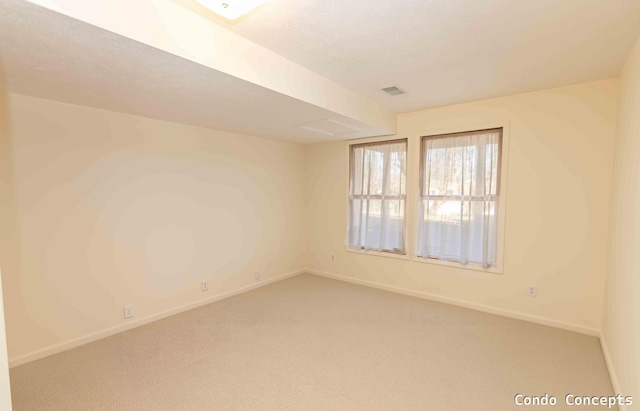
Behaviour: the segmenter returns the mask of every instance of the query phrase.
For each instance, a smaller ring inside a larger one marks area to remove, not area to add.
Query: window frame
[[[413,152],[415,159],[416,166],[411,169],[415,191],[411,203],[413,207],[412,213],[414,220],[408,230],[411,230],[411,247],[410,256],[412,261],[428,264],[455,268],[463,270],[477,271],[494,274],[504,274],[504,260],[506,215],[508,155],[509,151],[509,136],[510,132],[509,121],[500,122],[484,123],[425,130],[413,136],[414,146]],[[418,203],[422,198],[421,186],[423,154],[422,145],[423,138],[471,133],[490,129],[502,129],[502,136],[500,148],[500,161],[498,167],[498,183],[496,187],[497,196],[498,216],[496,233],[497,237],[496,246],[496,263],[488,269],[473,263],[464,265],[456,261],[439,260],[434,258],[424,258],[418,255],[416,248],[418,243],[419,230],[417,226],[418,218]]]
[[[410,138],[398,136],[383,136],[363,139],[351,140],[346,142],[346,171],[346,212],[345,216],[346,226],[345,242],[344,247],[345,251],[361,254],[379,256],[405,260],[409,260],[411,252],[409,240],[410,227],[409,226],[410,208],[409,204],[412,198],[410,191],[410,178],[411,174],[410,170],[411,164]],[[352,147],[356,146],[381,144],[406,141],[407,150],[406,159],[406,181],[405,194],[396,197],[404,199],[404,214],[405,226],[404,241],[405,249],[403,253],[392,250],[385,250],[383,251],[359,249],[353,248],[348,246],[349,224],[351,212],[351,201],[350,190],[352,166]]]
[[[510,132],[510,122],[506,120],[488,122],[460,124],[452,126],[442,126],[424,129],[415,132],[398,135],[349,140],[345,142],[346,175],[345,180],[345,210],[344,225],[346,229],[344,249],[348,252],[357,254],[390,258],[452,269],[462,273],[469,272],[484,273],[488,275],[504,274],[504,266],[506,220],[507,212],[507,190]],[[487,268],[473,264],[462,265],[458,262],[422,258],[417,255],[416,247],[419,230],[417,228],[417,209],[420,192],[421,140],[423,136],[430,136],[459,133],[496,128],[502,128],[502,136],[499,184],[497,188],[499,195],[498,207],[499,207],[496,250],[497,254],[495,266]],[[400,140],[407,139],[407,180],[405,210],[405,235],[406,255],[383,252],[359,250],[347,247],[348,221],[350,209],[349,195],[350,185],[350,150],[352,145],[377,142]]]

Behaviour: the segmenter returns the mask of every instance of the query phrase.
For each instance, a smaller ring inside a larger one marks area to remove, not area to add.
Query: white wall
[[[0,410],[11,410],[12,407],[9,374],[9,369],[7,353],[4,310],[2,294],[2,285],[1,280],[2,276],[0,272]]]
[[[264,281],[304,268],[304,148],[294,144],[216,131],[16,95],[8,95],[8,127],[1,150],[4,171],[0,225],[0,259],[2,263],[9,356],[12,365],[46,354],[77,340],[119,330],[128,325],[213,296],[256,284],[253,273],[260,268]],[[123,305],[134,304],[135,319],[123,320]],[[200,291],[200,281],[209,280],[209,293]]]
[[[379,286],[404,290],[411,293],[594,334],[600,330],[607,251],[610,182],[618,89],[616,79],[600,81],[403,114],[398,117],[399,136],[407,137],[415,143],[424,130],[449,128],[473,129],[488,123],[508,122],[510,126],[509,159],[506,208],[506,242],[503,274],[494,274],[350,252],[345,251],[347,162],[344,142],[307,146],[307,199],[308,225],[307,240],[309,269]],[[538,286],[537,298],[527,297],[526,288],[530,283]],[[329,262],[331,252],[337,255],[336,263]]]
[[[10,163],[4,154],[7,152],[8,142],[8,105],[6,93],[0,91],[0,256],[6,246],[6,242],[1,240],[4,237],[2,233],[7,235],[10,229],[10,225],[6,223],[10,204],[6,199],[5,193],[8,186],[8,176],[10,173]],[[7,352],[5,317],[5,313],[2,294],[2,261],[0,258],[0,410],[11,410],[11,396],[9,374],[9,368]],[[0,86],[2,86],[2,76],[0,76]]]
[[[611,220],[611,232],[610,259],[606,287],[603,328],[603,339],[608,352],[610,372],[613,376],[615,388],[623,395],[630,395],[634,397],[634,409],[640,411],[640,204],[640,39],[631,54],[620,77],[620,94],[614,163]]]

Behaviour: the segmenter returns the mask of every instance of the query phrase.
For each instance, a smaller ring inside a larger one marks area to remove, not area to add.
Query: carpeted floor
[[[614,395],[597,338],[314,276],[301,275],[228,299],[224,300],[10,370],[14,410],[430,410],[445,411],[486,410],[495,411],[521,409],[586,410],[595,408],[565,406],[563,397],[568,393],[579,395]],[[514,397],[518,392],[530,395],[555,394],[559,403],[553,407],[516,407]]]

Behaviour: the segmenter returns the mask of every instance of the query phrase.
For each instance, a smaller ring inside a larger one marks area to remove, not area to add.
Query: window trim
[[[424,129],[416,133],[350,140],[345,142],[346,175],[345,180],[345,214],[344,221],[346,230],[344,247],[345,251],[357,254],[389,258],[437,266],[463,272],[481,272],[489,275],[504,274],[505,238],[506,227],[507,203],[508,164],[509,156],[510,124],[509,120],[499,121],[461,124],[452,126],[437,127]],[[417,244],[418,229],[416,228],[417,204],[420,194],[419,189],[421,146],[421,138],[425,136],[434,136],[446,134],[462,133],[496,128],[502,128],[502,140],[501,151],[499,191],[499,203],[497,253],[496,264],[488,269],[472,264],[463,265],[458,262],[430,259],[425,259],[416,255],[415,245]],[[359,250],[347,247],[348,230],[350,175],[350,149],[352,145],[399,140],[407,139],[407,179],[405,213],[405,235],[406,255],[385,252]]]
[[[494,274],[504,274],[504,267],[506,215],[507,211],[506,205],[507,193],[509,145],[510,125],[508,121],[500,121],[500,122],[460,125],[450,127],[424,130],[412,137],[414,144],[413,155],[416,165],[409,173],[414,176],[409,178],[416,194],[412,197],[412,215],[417,224],[417,204],[420,199],[420,185],[422,161],[422,139],[455,134],[466,134],[471,132],[502,128],[502,140],[500,150],[499,179],[497,187],[498,199],[498,219],[496,253],[496,263],[488,268],[473,264],[464,265],[456,261],[439,260],[432,258],[426,259],[417,255],[416,246],[418,242],[419,231],[413,221],[407,230],[411,232],[410,257],[411,261],[465,270],[477,271]]]
[[[409,217],[410,208],[409,203],[413,197],[411,195],[409,191],[410,187],[410,175],[411,159],[410,138],[394,135],[388,136],[351,140],[347,141],[346,148],[347,171],[346,176],[346,213],[345,215],[346,229],[344,246],[346,251],[363,254],[409,260],[411,252],[410,245],[408,241],[410,237]],[[404,252],[399,252],[391,250],[366,250],[363,248],[357,249],[348,246],[349,232],[349,218],[351,211],[350,205],[351,203],[350,193],[351,175],[351,151],[352,147],[363,146],[382,145],[389,142],[401,142],[406,141],[407,150],[406,165],[406,181],[405,194],[396,197],[405,199],[405,227],[404,240],[405,248]]]
[[[419,185],[418,194],[416,201],[419,203],[429,199],[437,200],[470,201],[486,201],[486,197],[490,197],[490,201],[495,203],[496,209],[499,210],[500,190],[501,164],[497,163],[495,194],[491,194],[487,196],[469,195],[460,196],[438,195],[431,195],[425,194],[425,179],[424,170],[426,159],[426,146],[429,141],[442,140],[464,136],[472,136],[485,134],[487,132],[495,132],[499,133],[498,151],[498,158],[501,163],[502,156],[502,140],[503,128],[491,128],[493,129],[473,130],[462,132],[433,135],[425,135],[420,138],[420,161],[418,169],[419,175]],[[416,255],[425,260],[430,260],[443,261],[433,257],[426,257],[422,255]],[[459,259],[451,259],[446,261],[463,265]],[[477,265],[477,262],[469,262],[468,265]],[[477,143],[475,145],[478,150],[481,149]],[[420,221],[419,216],[415,220]],[[419,231],[419,227],[414,228]],[[497,237],[495,245],[497,247]],[[495,258],[497,258],[497,248]]]
[[[382,252],[374,250],[356,249],[352,248],[345,244],[344,246],[345,251],[353,253],[371,256],[375,256],[409,261],[411,258],[408,252],[404,254],[396,253],[385,251]]]

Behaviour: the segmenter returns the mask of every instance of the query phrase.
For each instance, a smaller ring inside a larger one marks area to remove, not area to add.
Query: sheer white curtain
[[[369,144],[352,145],[350,151],[350,178],[349,217],[347,237],[347,247],[358,249],[405,253],[405,237],[406,175],[407,140],[396,140]]]
[[[502,129],[495,129],[422,138],[421,193],[419,201],[417,253],[420,257],[479,264],[486,268],[490,267],[496,263],[500,154]]]

